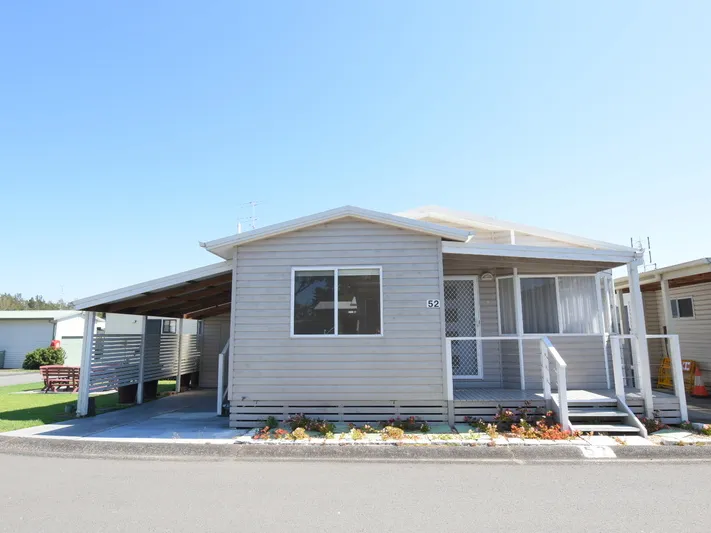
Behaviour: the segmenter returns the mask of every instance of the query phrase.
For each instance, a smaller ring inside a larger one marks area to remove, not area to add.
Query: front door
[[[447,349],[451,359],[453,379],[483,379],[483,367],[481,345],[481,340],[476,338],[479,334],[480,324],[479,313],[478,280],[476,276],[447,276],[444,281],[446,336]]]

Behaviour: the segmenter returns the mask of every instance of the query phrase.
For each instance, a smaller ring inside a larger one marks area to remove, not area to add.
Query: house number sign
[[[437,309],[440,308],[440,299],[427,299],[426,304],[427,308],[433,308]]]

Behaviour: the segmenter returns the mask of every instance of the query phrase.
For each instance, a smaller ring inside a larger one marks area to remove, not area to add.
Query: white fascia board
[[[224,258],[232,257],[232,248],[240,245],[310,227],[315,225],[327,223],[342,218],[350,217],[370,222],[382,224],[435,236],[450,240],[461,242],[467,242],[471,235],[471,232],[433,223],[376,211],[368,210],[352,206],[346,206],[295,219],[204,243],[200,244],[212,253]]]
[[[649,271],[639,273],[640,283],[642,285],[658,282],[662,279],[669,280],[689,276],[711,272],[711,258],[703,258],[695,260]],[[629,280],[627,276],[615,278],[614,283],[615,289],[624,289],[629,287]]]
[[[402,216],[418,219],[427,218],[434,218],[446,222],[455,223],[461,225],[469,225],[490,230],[511,230],[559,241],[595,249],[628,251],[634,249],[629,247],[569,234],[521,224],[501,220],[490,217],[482,216],[471,213],[463,212],[437,206],[429,206],[414,209],[398,214]]]
[[[231,271],[232,269],[232,260],[226,261],[156,279],[138,284],[93,296],[88,297],[75,301],[74,305],[77,310],[81,310],[99,305],[121,301],[138,295],[179,285],[193,280],[197,281]]]
[[[470,255],[477,255],[503,257],[543,259],[578,261],[591,261],[623,265],[633,261],[637,258],[637,254],[632,248],[628,251],[610,250],[596,250],[580,248],[550,247],[527,246],[471,243],[467,244],[443,242],[442,247],[443,253]]]
[[[66,320],[75,318],[83,315],[83,312],[79,311],[78,311],[74,314],[70,315],[59,318],[56,319],[51,322],[55,323],[55,324]]]

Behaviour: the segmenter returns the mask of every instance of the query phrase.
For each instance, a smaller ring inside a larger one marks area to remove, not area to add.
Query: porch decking
[[[462,422],[465,416],[478,417],[488,420],[494,416],[499,406],[514,410],[522,407],[523,402],[530,402],[533,407],[546,408],[542,390],[501,389],[497,388],[454,389],[454,399],[455,421]],[[654,408],[664,423],[681,423],[679,400],[672,393],[656,390],[653,393]],[[592,403],[596,401],[615,400],[614,390],[568,390],[568,399],[569,403],[581,402]],[[626,402],[633,412],[639,416],[643,415],[644,404],[642,396],[638,390],[626,390]]]

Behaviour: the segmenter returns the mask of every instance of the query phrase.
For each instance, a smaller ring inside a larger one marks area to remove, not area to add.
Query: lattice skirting
[[[409,401],[393,402],[354,402],[334,403],[297,401],[286,404],[282,402],[255,401],[230,405],[230,427],[235,428],[254,427],[269,416],[275,416],[278,420],[283,420],[294,414],[300,413],[334,422],[372,423],[397,417],[404,418],[412,416],[419,417],[431,423],[446,423],[448,419],[447,402],[415,402]]]

